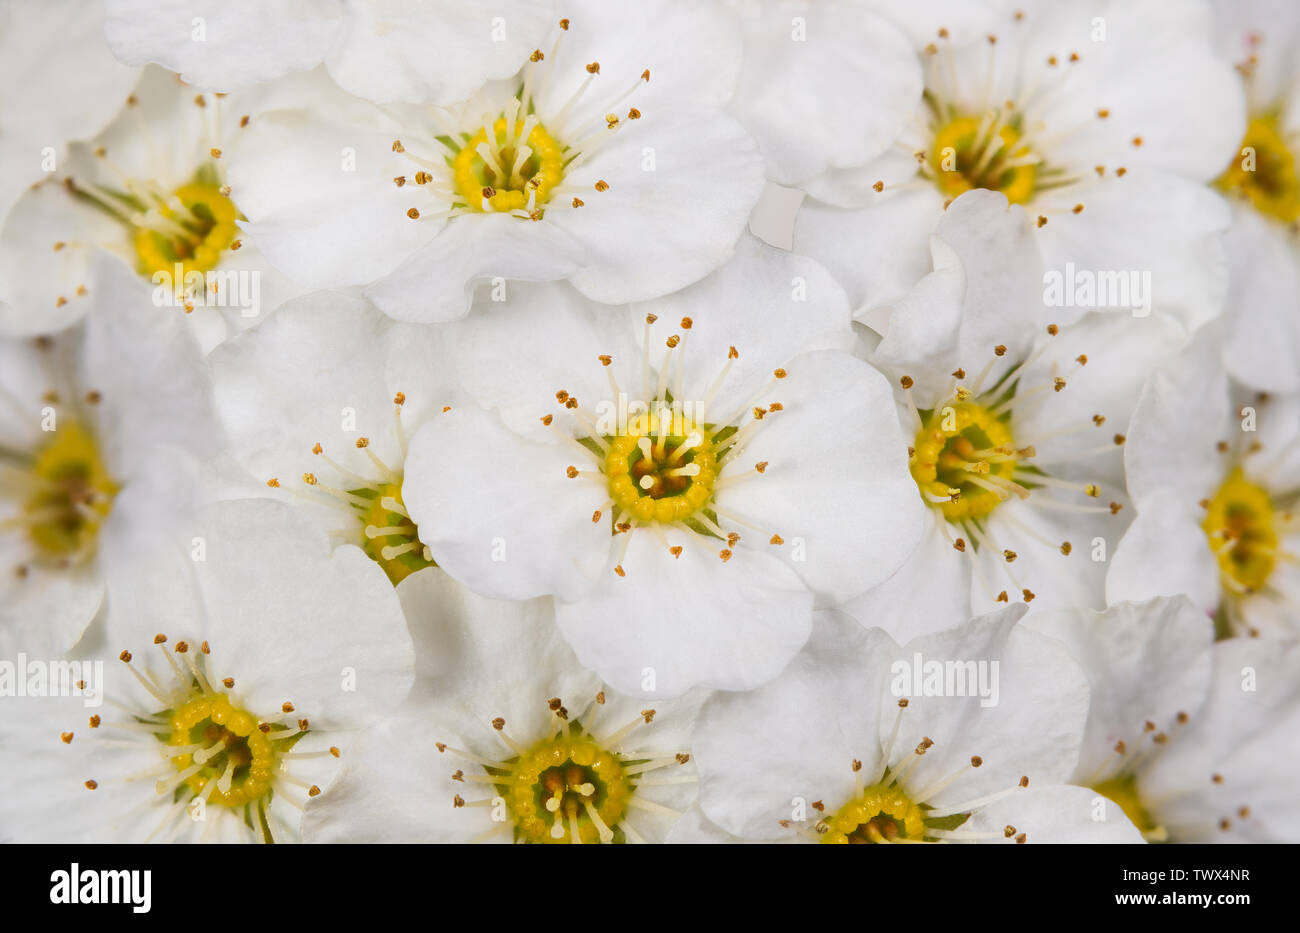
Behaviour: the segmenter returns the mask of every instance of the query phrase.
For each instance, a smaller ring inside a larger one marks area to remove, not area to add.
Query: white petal
[[[1025,843],[1066,844],[1144,844],[1143,835],[1115,805],[1088,788],[1056,784],[1029,788],[977,810],[961,828],[975,832],[994,832],[1003,834],[1001,841],[1009,843],[1023,833]],[[1011,838],[1004,836],[1008,826],[1015,830]]]

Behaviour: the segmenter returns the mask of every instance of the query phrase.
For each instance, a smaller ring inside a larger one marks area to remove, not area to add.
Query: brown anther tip
[[[909,389],[913,387],[914,381],[911,376],[904,375],[899,380],[902,388]]]
[[[585,202],[581,199],[577,197],[574,197],[571,202],[571,206],[574,208],[580,208],[585,205]]]
[[[1119,754],[1124,754],[1126,750],[1126,743],[1122,740],[1118,740],[1114,747],[1114,751]]]
[[[267,486],[273,488],[278,488],[280,485],[278,479],[273,477],[267,480],[266,483]]]
[[[364,449],[368,447],[370,442],[368,438],[363,436],[356,439],[355,443],[356,449]]]
[[[405,176],[397,176],[393,178],[394,184],[398,187],[404,186],[406,182]]]
[[[1133,137],[1132,142],[1133,147],[1141,147],[1143,144],[1143,139],[1140,135]]]
[[[182,640],[177,642],[174,647],[174,651],[179,654],[184,654],[188,652],[189,646],[187,642]]]
[[[610,355],[606,355],[602,354],[597,357],[603,366],[609,366],[612,362],[612,358]]]
[[[1227,831],[1231,829],[1231,822],[1228,818],[1223,818],[1219,824],[1219,828],[1223,831]]]
[[[418,209],[414,207],[407,209],[406,215],[411,219],[417,219],[420,217],[420,213]]]
[[[600,65],[598,61],[593,61],[585,66],[586,70],[589,74],[600,74]]]
[[[783,544],[784,542],[783,538],[777,534],[773,534],[769,540],[769,545],[779,546]]]
[[[642,115],[638,108],[632,107],[634,108],[630,108],[627,114],[628,119],[632,120],[636,120],[641,118]]]
[[[485,199],[490,199],[496,196],[497,192],[492,186],[486,186],[481,189],[481,196]]]
[[[729,346],[728,355],[728,359],[734,359],[738,358],[739,354],[737,348],[734,346]]]
[[[1180,724],[1186,724],[1189,720],[1188,714],[1184,711],[1179,711],[1176,715],[1176,721]]]
[[[898,701],[898,705],[900,709],[908,707],[910,701],[906,698],[900,698]]]
[[[600,510],[595,510],[592,515],[592,523],[596,523],[600,520],[602,513]]]
[[[1060,551],[1063,555],[1068,556],[1072,553],[1072,544],[1068,541],[1064,541],[1060,546]]]
[[[958,368],[951,373],[952,376],[957,379],[964,379],[966,375],[964,369]]]
[[[671,349],[676,347],[680,342],[680,337],[677,335],[671,335],[665,342],[667,347]]]
[[[405,394],[399,391],[395,395],[393,399],[394,404],[399,406],[404,405],[406,398]]]
[[[89,790],[93,790],[97,789],[98,785],[96,781],[92,779],[84,782],[84,786]]]
[[[164,644],[167,640],[167,635],[160,633],[154,636],[154,644]]]
[[[505,724],[505,720],[501,717],[497,717],[490,722],[495,731],[503,731]]]
[[[995,356],[1000,357],[1004,356],[1007,351],[1007,346],[999,344],[994,349]]]
[[[640,711],[640,715],[646,724],[650,724],[653,720],[656,714],[656,710],[652,709],[647,709]]]
[[[769,464],[769,461],[761,461],[755,464],[755,470],[760,474],[764,473]]]
[[[393,141],[391,148],[393,152],[401,153],[405,151],[404,147],[400,139]]]
[[[996,601],[999,602],[1005,603],[1009,602],[1009,597],[1007,592],[1004,590],[997,595]]]
[[[340,749],[335,746],[331,746],[328,750],[331,755],[336,758],[340,757]]]
[[[1025,833],[1021,833],[1015,837],[1015,842],[1018,844],[1022,844],[1026,843],[1027,839],[1027,835]]]
[[[598,180],[594,186],[595,190],[599,192],[603,192],[608,190],[610,186],[606,181],[602,180]]]
[[[1022,776],[1019,781],[1019,786],[1026,789],[1029,785],[1029,776]]]
[[[539,419],[544,425],[548,426],[552,423],[553,419],[552,415],[548,413]]]
[[[725,548],[720,550],[718,556],[724,563],[730,560],[732,556],[732,550]]]
[[[1055,377],[1053,380],[1053,385],[1054,391],[1059,392],[1066,388],[1067,384],[1066,380],[1060,377]]]
[[[63,732],[60,737],[64,744],[71,744],[74,737],[74,732]]]
[[[461,808],[465,806],[465,800],[458,794],[453,797],[453,808]]]
[[[539,49],[535,49],[529,56],[529,60],[534,63],[542,61],[545,57],[543,52]]]
[[[570,465],[566,467],[566,476],[571,479],[578,477],[579,473],[578,469],[574,465]]]
[[[964,552],[967,546],[964,538],[958,537],[953,543],[954,549],[960,552]]]
[[[1116,169],[1116,174],[1118,177],[1122,177],[1126,175],[1127,169],[1122,166]]]
[[[669,548],[669,552],[675,559],[679,558],[683,550],[682,546],[674,545]]]
[[[872,189],[878,193],[883,191],[885,186],[883,180],[878,180],[872,185]]]
[[[1112,514],[1116,514],[1122,510],[1122,506],[1120,503],[1111,501],[1109,504],[1109,508]]]
[[[614,567],[614,572],[620,577],[625,577],[626,575],[624,570],[621,564]]]
[[[234,688],[235,682],[233,678],[228,677],[223,679],[222,684],[228,689]]]
[[[214,158],[220,158],[222,154],[222,150],[213,146],[209,151],[210,156]]]
[[[644,82],[649,82],[650,78],[650,71],[647,67],[642,73],[640,77]]]
[[[1036,222],[1037,227],[1041,228],[1047,224],[1048,220],[1046,216],[1042,215],[1038,215]]]
[[[1037,595],[1027,588],[1022,590],[1022,596],[1025,603],[1032,602]]]
[[[323,449],[322,445],[318,441],[312,446],[311,452],[315,455],[320,455],[323,453]]]
[[[1014,562],[1017,558],[1017,553],[1011,550],[1003,550],[1003,556],[1007,563]]]
[[[127,650],[123,650],[119,656],[119,660],[129,664],[132,659],[132,654]]]
[[[271,724],[266,722],[262,722],[258,724],[258,729],[263,733],[268,735],[271,730]]]
[[[305,732],[309,731],[309,719],[303,718],[297,721],[298,726],[300,731]]]
[[[1250,809],[1246,806],[1242,806],[1237,811],[1239,818],[1244,819],[1248,818],[1250,814]]]
[[[96,714],[90,716],[88,721],[90,728],[97,728],[101,725],[101,720],[100,716]]]
[[[1216,784],[1221,784],[1224,782],[1223,775],[1216,773],[1211,775],[1211,781]]]
[[[734,547],[736,543],[740,540],[740,534],[733,532],[727,535],[728,546]]]
[[[1113,438],[1114,445],[1121,446],[1126,443],[1126,435],[1116,433]]]
[[[302,477],[302,481],[308,485],[316,485],[318,482],[317,477],[311,473],[304,473]]]
[[[972,767],[976,768],[980,767],[983,763],[982,757],[977,755],[970,758],[970,762]]]

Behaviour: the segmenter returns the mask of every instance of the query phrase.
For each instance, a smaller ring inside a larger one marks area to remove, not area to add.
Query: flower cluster
[[[1300,176],[1300,14],[1286,3],[1138,0],[889,3],[884,0],[282,0],[48,0],[0,4],[0,539],[0,841],[773,842],[1300,842]]]

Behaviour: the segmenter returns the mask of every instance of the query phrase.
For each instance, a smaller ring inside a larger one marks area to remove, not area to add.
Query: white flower
[[[499,598],[558,596],[557,620],[583,663],[630,695],[676,695],[697,684],[741,690],[773,677],[806,640],[814,599],[833,605],[887,578],[916,543],[922,507],[905,467],[905,448],[884,378],[845,351],[853,342],[845,296],[820,266],[745,238],[736,257],[705,282],[658,302],[612,311],[593,306],[565,286],[512,286],[508,303],[481,311],[458,327],[456,363],[468,395],[496,409],[458,409],[424,426],[412,441],[403,496],[439,566],[477,592]]]
[[[408,438],[427,420],[440,416],[453,400],[449,343],[433,328],[396,323],[361,299],[320,292],[287,303],[262,324],[218,347],[211,355],[216,410],[229,438],[223,461],[211,472],[223,497],[271,496],[288,500],[312,516],[337,545],[356,545],[377,562],[396,585],[410,573],[431,565],[431,556],[403,505],[403,484]]]
[[[927,88],[912,125],[889,152],[863,169],[830,173],[806,186],[814,198],[799,212],[794,233],[795,248],[826,262],[845,284],[855,308],[869,310],[894,303],[925,271],[927,239],[945,203],[976,187],[1002,191],[1012,203],[1023,204],[1038,233],[1048,270],[1134,270],[1150,272],[1151,301],[1191,330],[1218,314],[1227,285],[1226,262],[1218,236],[1230,220],[1224,203],[1202,185],[1221,171],[1244,122],[1238,84],[1230,68],[1213,53],[1205,5],[1125,2],[1028,3],[989,16],[983,29],[957,34],[942,26],[923,46]],[[1058,322],[1065,325],[1082,314],[1087,301],[1062,311]],[[1131,297],[1097,305],[1126,310],[1137,302]]]
[[[763,149],[771,181],[794,186],[830,171],[860,167],[884,153],[903,130],[921,93],[921,71],[914,51],[904,34],[858,3],[799,0],[723,0],[735,14],[746,48],[732,110]]]
[[[18,648],[46,654],[63,652],[75,644],[102,605],[104,593],[137,574],[148,576],[154,551],[193,501],[194,457],[211,452],[219,435],[211,414],[210,386],[196,345],[184,321],[171,311],[140,303],[133,294],[131,274],[103,256],[94,270],[100,286],[90,301],[98,306],[83,326],[55,338],[0,341],[0,647],[9,655]]]
[[[753,142],[722,109],[730,98],[740,60],[740,42],[723,12],[674,2],[614,7],[579,0],[572,20],[562,20],[542,47],[519,58],[517,77],[492,83],[468,100],[451,106],[413,105],[284,111],[254,121],[245,147],[230,164],[234,195],[251,222],[247,228],[278,267],[304,284],[319,287],[370,284],[366,295],[387,313],[403,320],[446,321],[465,315],[476,283],[494,279],[569,280],[588,297],[608,304],[653,298],[690,284],[715,269],[730,253],[762,188],[762,161]]]
[[[695,776],[690,765],[689,735],[702,693],[650,707],[605,691],[597,677],[583,669],[556,629],[551,599],[498,602],[473,595],[437,569],[411,577],[398,590],[409,618],[423,621],[415,631],[422,683],[406,706],[368,731],[356,753],[348,756],[336,782],[307,807],[304,836],[312,842],[504,842],[570,843],[659,841],[695,794]]]
[[[867,357],[897,382],[912,477],[929,514],[921,545],[896,575],[847,606],[850,613],[903,639],[934,630],[949,619],[988,610],[998,602],[1022,600],[1041,606],[1102,606],[1106,558],[1125,526],[1121,456],[1134,397],[1151,366],[1172,356],[1182,344],[1181,329],[1159,313],[1143,318],[1093,313],[1067,328],[1051,323],[1058,309],[1044,309],[1037,287],[1041,273],[1036,242],[1019,209],[997,193],[976,191],[950,205],[932,238],[933,268],[884,321],[884,336]]]
[[[3,125],[0,129],[0,220],[24,188],[42,179],[47,172],[62,165],[67,142],[96,134],[114,116],[136,78],[135,70],[119,64],[102,44],[102,3],[79,0],[51,0],[40,3],[7,2],[0,7],[0,86],[5,89]]]
[[[189,312],[205,349],[220,341],[228,331],[246,327],[298,290],[267,267],[255,245],[240,231],[241,212],[226,183],[225,158],[261,107],[284,106],[320,89],[320,79],[310,76],[235,95],[197,94],[161,68],[144,69],[131,94],[114,102],[115,119],[92,141],[73,144],[58,173],[24,193],[10,212],[0,233],[0,300],[0,333],[25,335],[54,333],[84,317],[97,284],[92,275],[95,255],[107,251],[139,276],[131,301],[149,302]]]
[[[1061,785],[1075,766],[1088,706],[1088,687],[1079,669],[1059,643],[1016,626],[1023,608],[1011,607],[899,647],[880,629],[866,630],[838,613],[821,613],[807,649],[774,682],[745,694],[713,694],[701,711],[693,743],[700,780],[700,809],[720,829],[746,839],[772,839],[797,833],[810,840],[829,842],[1139,842],[1141,837],[1123,820],[1098,825],[1089,818],[1090,791]],[[918,665],[939,665],[938,694],[903,675]],[[943,674],[950,664],[972,671],[985,664],[987,691],[975,690],[976,675],[962,682]],[[951,688],[960,682],[971,688],[962,695]]]
[[[324,63],[333,79],[351,93],[383,102],[397,100],[448,103],[467,96],[488,80],[509,77],[554,21],[552,1],[542,0],[338,0],[109,0],[104,34],[111,49],[121,60],[137,64],[154,61],[182,74],[187,82],[208,90],[231,91]]]
[[[18,750],[1,775],[3,823],[19,839],[41,841],[293,841],[298,837],[301,808],[326,785],[355,730],[397,707],[412,686],[413,652],[397,597],[378,569],[350,548],[330,554],[326,540],[280,504],[263,500],[220,504],[203,513],[197,527],[204,554],[181,571],[193,583],[162,612],[139,615],[108,626],[106,648],[90,657],[106,664],[103,705],[87,710],[84,698],[42,697],[25,700],[24,715],[5,716],[3,745]]]
[[[1026,625],[1063,641],[1090,681],[1093,699],[1074,783],[1086,785],[1107,800],[1106,820],[1129,818],[1152,842],[1296,842],[1300,837],[1300,814],[1293,789],[1298,747],[1295,738],[1300,722],[1300,696],[1293,676],[1300,649],[1295,641],[1266,643],[1236,640],[1214,644],[1211,621],[1184,597],[1121,604],[1103,612],[1072,610],[1037,615]]]
[[[1255,389],[1278,392],[1300,391],[1300,321],[1293,309],[1300,290],[1300,252],[1296,245],[1296,225],[1300,218],[1300,174],[1296,160],[1300,153],[1300,27],[1294,5],[1245,1],[1214,4],[1222,49],[1243,75],[1249,123],[1239,145],[1215,185],[1233,197],[1233,223],[1226,240],[1232,265],[1232,282],[1227,305],[1232,325],[1224,335],[1224,361],[1233,378]]]
[[[1217,616],[1222,633],[1294,637],[1300,612],[1300,520],[1295,512],[1300,471],[1300,399],[1290,396],[1243,398],[1244,404],[1233,405],[1230,385],[1220,358],[1221,331],[1213,330],[1197,337],[1179,358],[1151,375],[1136,406],[1125,454],[1128,488],[1138,513],[1114,555],[1106,582],[1107,601],[1142,600],[1161,595],[1188,594],[1204,612]]]

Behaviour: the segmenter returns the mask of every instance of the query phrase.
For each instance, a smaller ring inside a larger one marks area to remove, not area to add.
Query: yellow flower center
[[[828,830],[821,836],[821,842],[827,844],[858,844],[885,843],[900,839],[922,840],[926,829],[924,811],[896,786],[890,787],[883,784],[869,786],[859,797],[848,802],[833,815],[824,820]]]
[[[619,758],[584,733],[542,740],[520,755],[496,781],[516,827],[517,839],[532,843],[568,843],[575,830],[582,843],[597,843],[624,819],[634,789]]]
[[[92,435],[78,423],[65,421],[36,456],[31,468],[35,491],[24,504],[25,518],[31,540],[40,553],[55,557],[68,557],[85,554],[93,548],[100,526],[108,514],[118,488],[105,467]]]
[[[1006,414],[995,414],[988,408],[973,402],[956,402],[922,415],[923,423],[915,438],[910,470],[927,504],[938,508],[950,523],[987,516],[1003,499],[996,480],[1011,481],[1019,454],[1015,449]]]
[[[1259,589],[1266,583],[1276,563],[1278,542],[1274,509],[1268,492],[1245,478],[1241,467],[1236,467],[1210,501],[1202,526],[1217,557],[1224,580],[1232,589],[1252,591]]]
[[[525,125],[508,125],[504,115],[493,124],[493,138],[489,141],[486,128],[480,129],[456,155],[452,167],[457,191],[471,210],[505,212],[520,210],[531,211],[548,201],[552,192],[563,180],[565,163],[563,148],[534,118],[528,118],[532,125],[525,138],[521,138]]]
[[[222,193],[219,185],[197,181],[176,189],[172,200],[155,208],[156,215],[149,224],[135,228],[133,244],[137,254],[139,271],[148,277],[159,271],[173,277],[177,262],[181,265],[182,281],[174,283],[177,289],[183,287],[183,278],[192,272],[201,273],[213,269],[237,235],[237,211],[232,201]]]
[[[965,116],[956,118],[936,130],[929,164],[934,173],[936,182],[942,192],[953,198],[975,187],[1002,192],[1012,204],[1026,203],[1034,193],[1037,169],[1028,146],[1019,143],[1020,134],[1013,126],[990,113],[983,117]]]
[[[1297,173],[1296,160],[1280,128],[1278,114],[1267,114],[1251,118],[1238,154],[1225,172],[1217,179],[1216,184],[1222,191],[1244,195],[1259,212],[1286,223],[1291,223],[1300,218],[1300,177]]]
[[[1138,794],[1135,776],[1129,775],[1110,779],[1095,784],[1092,789],[1116,804],[1137,828],[1144,834],[1155,833],[1158,829],[1154,820],[1143,806]]]
[[[369,500],[371,504],[362,510],[358,505],[364,533],[363,549],[385,572],[394,586],[416,571],[436,565],[425,556],[425,549],[418,538],[418,528],[406,513],[401,496],[401,481],[348,490],[353,495]]]
[[[671,523],[688,519],[710,502],[719,471],[713,438],[705,427],[679,414],[665,412],[633,419],[625,433],[609,439],[609,452],[605,455],[604,468],[616,514],[625,511],[638,520]]]
[[[207,796],[207,804],[231,807],[241,807],[267,796],[271,790],[272,777],[278,761],[276,731],[264,733],[260,730],[258,717],[232,705],[227,694],[215,693],[196,696],[170,714],[171,733],[165,744],[190,748],[202,746],[201,750],[189,750],[171,759],[178,772],[192,772],[184,781],[196,796],[201,795],[210,781],[217,782]]]

